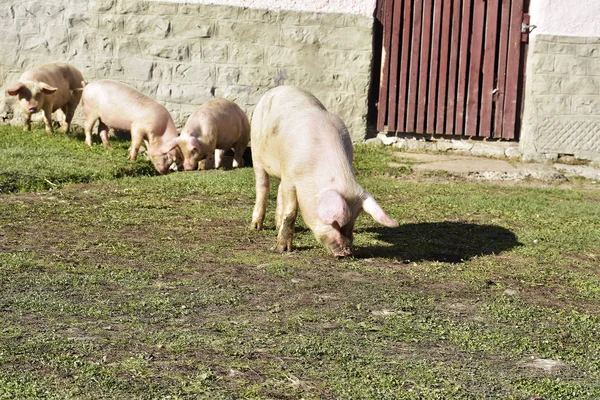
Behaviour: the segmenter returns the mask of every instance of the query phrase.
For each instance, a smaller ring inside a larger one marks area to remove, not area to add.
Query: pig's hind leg
[[[109,142],[109,129],[107,125],[100,120],[99,122],[98,129],[98,133],[105,149],[110,149],[112,148]]]
[[[256,200],[253,212],[251,225],[251,229],[261,230],[263,228],[263,224],[266,211],[270,184],[269,176],[261,165],[255,161],[254,164],[255,181],[256,189]]]
[[[85,141],[86,144],[90,147],[92,147],[92,130],[95,124],[99,119],[99,117],[95,115],[88,114],[84,123]]]
[[[240,142],[235,143],[233,147],[234,153],[234,157],[232,165],[233,168],[240,168],[244,166],[243,157],[245,151],[247,147],[247,142],[245,143],[242,141],[238,141]]]
[[[277,245],[276,249],[280,252],[287,251],[292,251],[292,246],[294,227],[297,216],[298,208],[298,204],[295,186],[286,184],[283,180],[279,185],[278,192],[276,215],[276,225],[278,225],[278,231]]]

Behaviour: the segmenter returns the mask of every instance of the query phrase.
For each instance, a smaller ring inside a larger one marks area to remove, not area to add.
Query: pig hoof
[[[252,230],[256,230],[258,231],[262,230],[263,227],[262,223],[257,222],[253,221],[252,221],[250,225],[250,229]]]
[[[282,244],[278,243],[276,247],[276,250],[281,253],[288,251],[290,252],[292,251],[292,247],[291,243],[284,243]]]

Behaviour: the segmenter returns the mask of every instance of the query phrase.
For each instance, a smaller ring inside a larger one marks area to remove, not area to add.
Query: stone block
[[[293,65],[295,57],[295,52],[290,48],[283,46],[265,46],[264,50],[265,54],[265,60],[267,65],[276,66],[284,66]]]
[[[147,81],[152,79],[153,70],[155,66],[155,62],[151,60],[134,57],[127,56],[119,59],[119,63],[123,69],[123,76],[128,79],[133,80],[138,80]]]
[[[120,56],[124,58],[130,56],[135,56],[143,54],[140,47],[140,42],[137,37],[133,36],[124,36],[122,37],[118,37],[114,39],[115,46],[114,53],[115,55]]]
[[[586,37],[576,36],[561,36],[557,38],[557,42],[561,43],[572,44],[583,44],[587,43],[587,39]]]
[[[174,39],[166,40],[155,40],[148,38],[140,38],[138,41],[139,49],[141,54],[150,55],[160,58],[176,61],[188,61],[190,58],[190,51],[186,41],[172,40]]]
[[[587,59],[580,57],[564,56],[560,55],[555,58],[554,70],[557,74],[574,75],[586,75],[587,71]]]
[[[172,16],[171,27],[172,31],[171,36],[180,40],[187,39],[192,39],[197,40],[201,38],[208,38],[213,36],[215,31],[215,21],[211,19],[199,18],[195,16],[186,15]]]
[[[239,10],[238,19],[245,21],[252,21],[260,23],[273,24],[282,22],[280,21],[282,13],[276,11],[272,11],[264,9],[248,8],[244,7]]]
[[[151,15],[177,15],[179,12],[179,7],[177,3],[156,2],[152,1],[153,2],[149,2],[147,12]]]
[[[482,142],[474,142],[471,150],[471,154],[476,156],[497,157],[504,157],[505,153],[505,148],[501,146],[497,146],[493,144],[490,144]]]
[[[600,94],[600,77],[594,77],[586,76],[584,77],[571,77],[563,79],[562,84],[562,93],[569,94]]]
[[[264,63],[265,50],[269,46],[265,46],[249,44],[229,43],[229,62],[241,65],[252,65],[259,66]]]
[[[336,58],[336,69],[343,71],[351,71],[365,73],[369,73],[372,60],[372,52],[368,49],[360,49],[362,50],[339,51],[335,52]]]
[[[208,41],[205,41],[202,46],[202,58],[204,62],[219,63],[226,63],[228,59],[228,42],[222,42],[212,40]]]
[[[150,2],[146,1],[136,0],[117,0],[117,4],[116,9],[117,13],[122,14],[132,14],[139,15],[148,13]]]
[[[540,95],[533,98],[534,107],[538,116],[542,119],[544,115],[570,114],[571,106],[571,96],[567,95]]]
[[[105,12],[110,10],[114,8],[116,3],[116,0],[96,0],[90,4],[94,7],[93,10],[97,12]]]
[[[280,26],[276,24],[257,24],[252,22],[225,20],[217,20],[216,25],[216,38],[220,40],[231,41],[241,43],[250,43],[270,45],[280,45]]]
[[[562,76],[550,75],[533,75],[531,82],[531,92],[535,94],[548,94],[561,93],[561,87],[563,80]]]
[[[211,88],[200,85],[192,84],[160,83],[159,83],[156,95],[156,100],[162,103],[170,102],[198,106],[204,103],[213,97],[210,90]]]
[[[600,57],[600,44],[588,44],[586,45],[580,45],[577,47],[577,51],[576,55],[580,57],[584,57],[596,59],[595,63],[599,61],[596,60]]]
[[[160,61],[156,61],[154,67],[152,71],[152,77],[153,81],[162,82],[171,82],[173,75],[174,63]]]
[[[100,15],[98,21],[98,31],[105,35],[111,33],[119,33],[123,32],[124,28],[124,17],[119,15]]]
[[[370,29],[351,27],[345,27],[332,30],[323,41],[323,46],[334,49],[345,50],[351,50],[359,48],[370,48],[372,40],[372,30]]]
[[[573,114],[578,115],[600,115],[600,95],[577,95],[572,97],[572,107]]]
[[[214,67],[208,64],[198,64],[186,63],[184,64],[180,64],[176,66],[173,72],[173,82],[190,83],[195,83],[199,85],[205,85],[210,86],[215,78],[215,74]]]
[[[155,40],[167,37],[171,30],[171,24],[169,18],[164,16],[144,15],[127,15],[123,22],[125,34],[131,35],[151,37]]]
[[[577,45],[568,43],[556,42],[558,43],[553,44],[549,44],[548,49],[548,53],[553,54],[574,55],[572,56],[577,55]]]
[[[600,74],[600,59],[588,59],[588,65],[587,72],[588,70],[588,75],[599,76]]]

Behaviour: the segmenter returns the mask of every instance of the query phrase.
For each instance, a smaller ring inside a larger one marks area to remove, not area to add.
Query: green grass
[[[537,396],[547,399],[600,399],[600,189],[584,181],[554,185],[474,183],[459,179],[446,182],[442,176],[417,177],[388,165],[394,158],[389,149],[356,145],[355,164],[359,181],[401,225],[393,229],[381,227],[363,213],[356,222],[355,257],[336,261],[321,248],[300,218],[294,240],[296,251],[286,254],[273,253],[275,186],[272,190],[264,232],[248,230],[254,198],[254,182],[252,168],[157,175],[148,160],[127,161],[127,141],[113,140],[114,150],[85,146],[81,133],[67,136],[0,126],[0,327],[0,398],[48,399],[155,398],[188,399],[527,399]],[[562,362],[550,372],[530,366],[537,358]]]

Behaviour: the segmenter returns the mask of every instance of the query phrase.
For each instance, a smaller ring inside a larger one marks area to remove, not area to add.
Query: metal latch
[[[529,33],[536,28],[537,28],[537,25],[532,24],[522,23],[521,32],[524,33]]]

